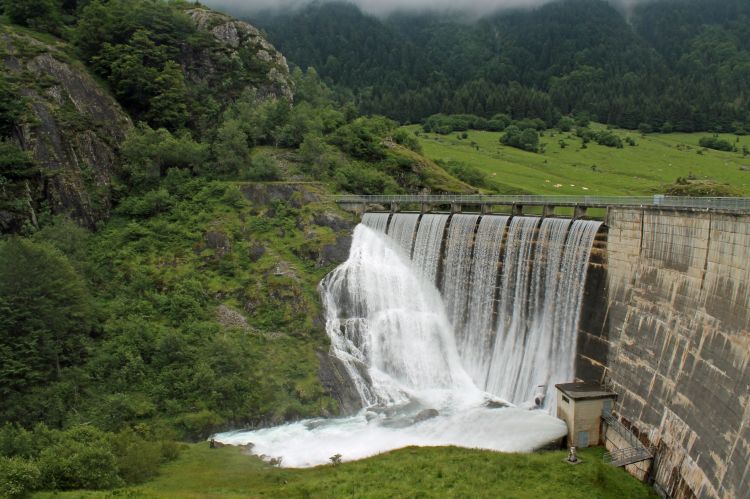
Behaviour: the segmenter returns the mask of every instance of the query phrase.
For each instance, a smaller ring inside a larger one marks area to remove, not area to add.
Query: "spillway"
[[[326,330],[331,340],[331,352],[344,368],[361,401],[362,412],[346,418],[307,421],[261,430],[218,435],[217,440],[230,443],[254,443],[254,452],[283,458],[284,466],[310,466],[326,463],[331,455],[341,453],[346,461],[407,445],[453,445],[510,451],[530,451],[565,435],[565,424],[551,415],[553,397],[549,396],[555,383],[572,380],[577,326],[590,249],[601,223],[589,221],[471,214],[439,215],[368,213],[354,232],[349,259],[322,280],[321,292],[326,310]],[[431,416],[426,421],[420,416],[426,408]]]

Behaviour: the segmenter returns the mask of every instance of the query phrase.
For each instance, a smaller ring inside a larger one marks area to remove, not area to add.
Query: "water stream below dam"
[[[302,467],[328,463],[331,456],[339,453],[347,461],[409,445],[453,445],[505,451],[531,451],[564,436],[567,426],[554,415],[554,383],[572,381],[579,314],[589,256],[600,222],[551,218],[500,216],[366,213],[361,224],[356,227],[348,260],[326,276],[319,286],[326,310],[326,328],[331,341],[331,350],[351,379],[364,409],[350,417],[308,420],[260,430],[223,433],[214,438],[228,444],[253,444],[253,454],[281,457],[283,466]]]

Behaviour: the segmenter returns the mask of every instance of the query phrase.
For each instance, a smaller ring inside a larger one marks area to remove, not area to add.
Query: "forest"
[[[296,11],[254,15],[252,21],[261,26],[290,61],[302,67],[315,67],[326,82],[353,98],[361,112],[383,114],[402,123],[417,123],[436,113],[473,114],[488,118],[503,112],[515,119],[538,118],[553,126],[562,115],[585,115],[592,120],[628,129],[647,128],[656,131],[702,131],[745,132],[750,130],[750,102],[746,82],[750,80],[750,4],[743,0],[670,0],[640,3],[628,14],[601,0],[565,0],[547,4],[534,10],[502,11],[473,22],[435,13],[394,14],[384,19],[373,17],[346,3],[314,3]]]

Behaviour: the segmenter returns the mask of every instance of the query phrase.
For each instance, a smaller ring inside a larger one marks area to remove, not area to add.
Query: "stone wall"
[[[750,288],[750,216],[685,211],[614,209],[609,211],[606,259],[598,265],[607,271],[595,271],[589,281],[582,315],[577,377],[587,380],[603,379],[619,396],[613,412],[646,444],[658,449],[651,474],[657,489],[669,496],[681,498],[701,497],[742,498],[750,497]]]

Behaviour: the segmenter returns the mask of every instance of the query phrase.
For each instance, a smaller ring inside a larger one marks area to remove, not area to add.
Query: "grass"
[[[656,498],[652,490],[620,469],[602,464],[602,448],[583,449],[579,454],[584,462],[574,467],[564,463],[565,452],[561,451],[526,454],[508,454],[452,447],[421,448],[409,447],[359,461],[333,466],[322,466],[310,469],[282,469],[271,467],[255,457],[243,455],[238,448],[209,449],[206,443],[190,445],[176,461],[164,467],[159,477],[140,486],[109,492],[40,493],[33,497],[90,498],[117,497],[152,498],[346,497],[376,498],[416,497],[571,498]]]
[[[625,144],[623,149],[610,148],[591,142],[583,150],[581,140],[572,132],[546,131],[540,141],[545,147],[545,153],[532,153],[499,144],[502,133],[496,132],[469,131],[467,139],[459,139],[456,133],[448,135],[424,134],[419,125],[405,127],[411,131],[420,131],[419,139],[426,157],[436,161],[465,163],[486,173],[499,192],[511,194],[516,193],[574,195],[646,195],[659,192],[664,184],[673,183],[679,177],[693,176],[698,179],[710,179],[735,186],[745,195],[750,195],[750,156],[745,158],[741,152],[722,152],[702,148],[698,145],[699,139],[711,133],[682,133],[641,135],[637,132],[617,129],[612,131],[622,138],[631,137],[636,143],[635,147]],[[750,136],[737,137],[731,134],[719,134],[741,150],[743,145],[750,147]],[[561,139],[568,145],[564,149],[560,144]],[[602,129],[603,125],[592,125],[596,129]]]

